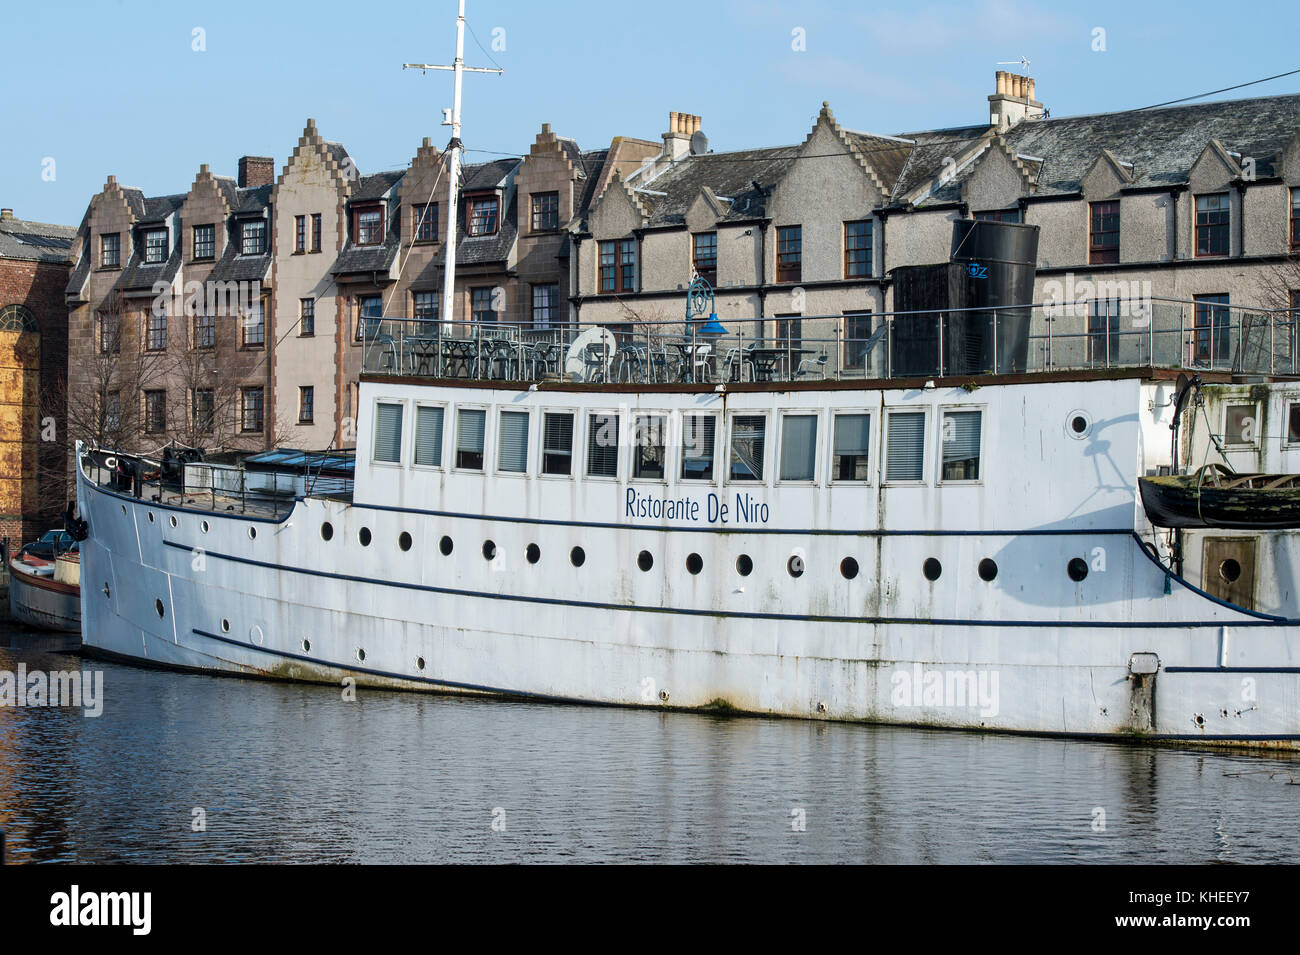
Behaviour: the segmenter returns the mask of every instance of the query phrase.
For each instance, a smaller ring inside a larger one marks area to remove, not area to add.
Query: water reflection
[[[0,670],[94,667],[104,669],[104,715],[88,720],[79,709],[0,708],[0,826],[7,834],[10,861],[288,861],[297,862],[716,861],[941,863],[960,862],[1299,862],[1294,835],[1300,804],[1300,762],[1285,758],[944,732],[465,699],[361,691],[355,703],[330,688],[176,674],[87,661],[28,647],[0,631]],[[205,814],[206,831],[193,832],[194,809]]]

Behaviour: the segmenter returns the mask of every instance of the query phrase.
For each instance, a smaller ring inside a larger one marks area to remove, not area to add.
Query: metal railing
[[[1000,308],[725,319],[726,334],[705,334],[703,322],[645,322],[548,326],[452,322],[384,317],[364,319],[364,371],[377,374],[512,381],[562,379],[587,382],[690,383],[982,375],[1124,367],[1154,367],[1268,375],[1300,375],[1300,311],[1161,299],[1105,299],[1083,303],[1046,303]]]
[[[310,495],[350,499],[353,489],[353,479],[316,474],[304,474],[244,469],[240,466],[205,462],[185,463],[179,473],[167,474],[159,459],[95,449],[84,453],[82,466],[87,478],[98,485],[144,500],[175,506],[277,519],[291,510],[297,497]]]

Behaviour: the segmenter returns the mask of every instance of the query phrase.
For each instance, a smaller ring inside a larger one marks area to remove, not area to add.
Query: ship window
[[[781,480],[798,481],[812,481],[814,476],[817,435],[817,417],[813,415],[785,415],[782,420],[782,428],[779,476]]]
[[[711,415],[685,415],[683,419],[681,480],[712,480],[714,475],[714,462],[716,442],[716,417]]]
[[[156,599],[155,604],[155,609],[157,614],[160,618],[164,618],[165,611],[163,603],[161,599]]]
[[[328,542],[333,538],[333,528],[331,522],[323,522],[320,529],[320,533],[323,540]]]
[[[1228,405],[1225,411],[1225,443],[1232,445],[1244,445],[1251,446],[1255,444],[1257,419],[1254,404]]]
[[[666,417],[661,415],[637,415],[636,420],[636,428],[633,464],[633,477],[641,479],[661,479],[665,477],[665,443]]]
[[[637,562],[639,567],[642,571],[647,572],[651,570],[654,562],[653,557],[648,550],[642,550],[638,556]]]
[[[941,481],[975,481],[980,479],[980,452],[982,412],[978,410],[968,411],[947,411],[943,413],[942,432],[942,468]]]
[[[836,481],[869,481],[870,414],[855,414],[836,414],[834,421],[832,471],[831,480]]]
[[[736,569],[739,575],[744,576],[748,576],[752,573],[753,567],[753,562],[751,557],[746,554],[742,554],[737,558],[736,565]]]
[[[369,546],[372,540],[372,533],[368,527],[363,526],[359,529],[358,536],[359,543],[364,547]]]
[[[617,477],[617,457],[619,434],[619,416],[610,414],[590,414],[589,419],[587,470],[588,476],[607,477]]]
[[[486,411],[479,409],[459,409],[457,416],[456,455],[455,467],[464,469],[482,470],[483,466],[484,432]]]
[[[501,411],[499,423],[497,468],[501,472],[524,473],[527,469],[527,456],[529,421],[529,413],[518,411]]]
[[[924,472],[925,412],[890,412],[887,419],[886,468],[885,480],[895,482],[920,482]]]
[[[703,570],[703,561],[701,556],[697,553],[692,553],[687,556],[686,566],[689,573],[693,575],[698,575]]]
[[[403,531],[399,536],[398,540],[399,548],[403,551],[409,551],[413,543],[413,539],[409,532]]]
[[[1300,444],[1300,402],[1294,402],[1289,405],[1288,412],[1288,444]]]
[[[840,568],[842,576],[846,579],[853,579],[858,576],[860,568],[858,563],[854,557],[845,557],[841,562]]]
[[[540,547],[535,543],[528,543],[526,550],[526,559],[531,564],[536,564],[540,559]]]
[[[766,418],[762,416],[743,416],[739,415],[733,418],[730,450],[729,469],[730,481],[761,481],[763,476]]]
[[[942,573],[942,565],[936,558],[930,557],[925,560],[923,566],[923,573],[927,580],[932,582],[938,579]]]
[[[497,547],[494,542],[490,540],[486,540],[482,547],[482,553],[485,560],[492,561],[496,559],[497,553]]]
[[[375,421],[374,460],[378,462],[396,463],[401,461],[401,444],[403,408],[402,404],[380,402],[376,404]]]
[[[801,577],[805,570],[805,562],[802,554],[794,554],[788,559],[787,568],[789,575],[794,578]]]
[[[585,550],[580,546],[576,546],[571,549],[570,559],[574,567],[581,567],[585,562]]]
[[[440,541],[440,551],[444,556],[448,556],[453,552],[454,544],[453,540],[449,536],[443,535]]]
[[[1071,580],[1077,582],[1083,581],[1088,575],[1089,569],[1088,565],[1082,558],[1074,557],[1067,563],[1067,573]]]
[[[987,558],[983,558],[979,563],[977,570],[981,579],[989,583],[996,578],[998,573],[998,566],[994,560]]]
[[[542,474],[567,476],[572,474],[572,451],[574,416],[570,413],[545,413],[544,418],[543,437]]]
[[[441,454],[443,443],[444,409],[440,407],[428,406],[417,406],[414,464],[426,466],[442,466]]]

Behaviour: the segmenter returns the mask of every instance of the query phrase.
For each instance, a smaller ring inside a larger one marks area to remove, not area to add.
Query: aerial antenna
[[[443,324],[454,312],[454,282],[456,231],[459,218],[457,214],[457,197],[460,169],[460,155],[464,148],[460,140],[461,122],[462,76],[464,72],[504,74],[502,68],[465,67],[463,60],[465,21],[465,0],[459,0],[457,27],[456,55],[453,65],[418,63],[403,63],[403,69],[452,71],[454,75],[453,107],[443,109],[444,117],[441,124],[452,126],[452,135],[449,143],[448,208],[446,212],[446,263],[444,271],[444,286],[438,326],[438,367],[441,375]]]
[[[998,61],[997,65],[1020,65],[1027,77],[1030,73],[1030,61],[1026,56],[1021,56],[1018,60],[1012,61]]]

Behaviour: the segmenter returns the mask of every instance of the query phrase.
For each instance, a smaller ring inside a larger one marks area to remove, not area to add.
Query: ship
[[[81,626],[80,575],[80,555],[76,551],[52,552],[46,557],[23,548],[15,555],[4,554],[4,560],[9,572],[9,612],[11,618],[32,627],[67,633],[80,633]]]
[[[1109,739],[1296,750],[1300,744],[1300,542],[1286,527],[1166,526],[1144,509],[1140,481],[1184,474],[1208,448],[1206,430],[1177,426],[1227,406],[1251,404],[1257,421],[1285,421],[1300,398],[1270,344],[1288,316],[1263,310],[1217,330],[1208,360],[1186,320],[1193,303],[1134,302],[1135,321],[1113,331],[1033,298],[1037,227],[1006,222],[954,220],[950,262],[892,271],[899,309],[875,314],[862,341],[814,334],[841,316],[803,316],[804,338],[767,338],[770,316],[717,318],[707,281],[692,282],[682,321],[536,328],[454,320],[455,216],[447,216],[443,317],[366,316],[354,456],[274,450],[242,463],[163,461],[77,443],[77,502],[68,527],[81,540],[84,647],[90,654],[203,673],[549,701]],[[1255,462],[1235,461],[1237,473],[1293,472],[1300,438],[1254,435]],[[448,208],[456,208],[463,4],[448,163]]]

